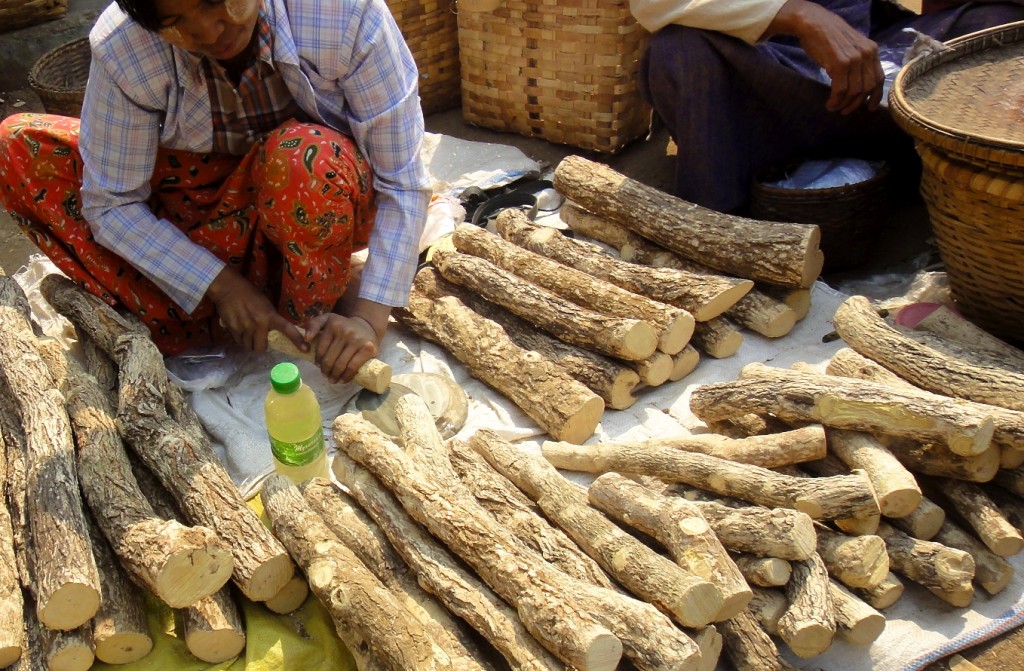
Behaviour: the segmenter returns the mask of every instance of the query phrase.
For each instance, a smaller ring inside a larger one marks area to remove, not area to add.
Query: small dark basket
[[[72,117],[80,117],[91,60],[90,44],[87,37],[63,44],[47,52],[36,61],[30,70],[28,77],[30,85],[39,97],[47,113]]]
[[[888,211],[886,182],[889,171],[888,166],[883,164],[873,177],[857,183],[836,187],[813,189],[791,189],[768,185],[783,178],[785,174],[800,164],[795,162],[766,170],[755,178],[752,192],[751,215],[758,219],[819,225],[821,233],[821,246],[825,259],[825,270],[832,271],[850,269],[862,264],[879,233]]]

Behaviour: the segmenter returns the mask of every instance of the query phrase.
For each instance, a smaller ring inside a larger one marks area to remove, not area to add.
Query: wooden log
[[[669,380],[675,367],[672,357],[662,352],[655,352],[652,356],[640,361],[630,361],[625,364],[636,372],[640,379],[641,384],[652,387],[659,386]]]
[[[788,583],[792,575],[792,565],[789,561],[773,557],[759,557],[751,555],[737,554],[734,558],[735,563],[747,582],[752,586],[765,587],[778,587]]]
[[[798,322],[804,319],[810,311],[812,298],[810,289],[804,288],[783,287],[764,283],[756,284],[753,292],[759,292],[782,303],[794,311],[794,316]]]
[[[838,580],[849,587],[867,589],[879,584],[884,580],[889,571],[889,561],[885,543],[880,537],[873,535],[849,536],[834,531],[823,525],[817,525],[817,550],[829,573]]]
[[[569,577],[553,569],[520,544],[512,542],[487,513],[466,497],[460,497],[442,482],[426,478],[410,458],[366,422],[350,415],[343,415],[334,421],[334,435],[341,448],[373,472],[403,503],[405,509],[475,569],[498,594],[515,604],[522,620],[546,647],[580,668],[615,668],[619,655],[610,647],[609,633],[621,643],[621,649],[638,668],[694,668],[700,656],[692,641],[681,633],[653,606]]]
[[[24,615],[24,603],[18,573],[18,562],[15,551],[14,537],[8,505],[4,502],[0,507],[0,669],[9,666],[19,659],[23,653],[23,638],[25,626]],[[5,498],[8,488],[8,448],[2,434],[0,434],[0,499]]]
[[[656,539],[676,562],[689,572],[706,579],[718,586],[722,594],[722,604],[713,619],[719,622],[733,617],[746,608],[752,594],[739,570],[701,513],[697,505],[676,497],[668,498],[616,473],[607,473],[595,479],[588,489],[588,499],[593,506],[611,517]]]
[[[896,574],[890,571],[881,583],[871,588],[861,589],[851,589],[851,592],[862,599],[871,606],[879,610],[883,610],[893,605],[902,596],[904,589],[903,583]]]
[[[142,594],[130,580],[97,525],[93,522],[90,526],[90,538],[100,576],[101,592],[101,605],[92,622],[93,641],[96,659],[109,664],[125,664],[137,661],[149,654],[154,643],[149,631]]]
[[[898,518],[890,518],[886,521],[896,528],[913,537],[923,540],[932,540],[944,524],[946,517],[944,509],[934,503],[931,499],[923,497],[917,508],[911,514]]]
[[[974,595],[974,591],[973,586],[969,585],[956,590],[943,590],[932,587],[925,588],[934,595],[948,604],[956,608],[965,608],[970,606],[973,601]]]
[[[50,275],[41,282],[41,292],[53,306],[92,338],[118,364],[120,379],[118,418],[125,440],[172,494],[189,522],[210,527],[228,545],[234,560],[232,578],[247,597],[260,602],[272,597],[293,577],[294,567],[284,548],[246,504],[238,490],[214,453],[207,437],[202,442],[167,415],[164,390],[168,384],[162,357],[149,337],[137,331],[113,309],[62,276]]]
[[[883,633],[886,623],[884,615],[835,581],[830,581],[830,589],[833,602],[836,632],[841,638],[854,645],[865,645],[874,641]]]
[[[967,553],[974,559],[975,565],[974,581],[988,593],[994,595],[1002,591],[1008,585],[1014,574],[1014,567],[1002,557],[993,552],[977,539],[952,521],[947,520],[933,539],[946,546],[961,550]]]
[[[556,364],[572,377],[602,397],[607,407],[614,409],[624,409],[630,407],[637,400],[633,393],[640,381],[640,375],[622,362],[562,341],[536,328],[532,324],[501,307],[458,285],[448,282],[433,267],[425,267],[416,274],[414,288],[432,300],[451,295],[479,315],[498,324],[515,344],[524,350],[537,352],[544,358]],[[689,344],[679,356],[689,352],[697,353]]]
[[[382,394],[389,389],[393,370],[390,365],[378,359],[372,358],[362,364],[356,373],[352,381],[361,387],[377,394]],[[304,352],[295,347],[291,340],[277,330],[271,330],[268,334],[267,347],[293,357],[316,363],[318,347],[318,339],[313,340],[308,351]]]
[[[604,314],[622,318],[640,319],[652,325],[657,336],[657,349],[671,355],[679,352],[689,341],[694,329],[694,317],[689,312],[621,287],[602,276],[596,276],[581,269],[515,244],[471,224],[462,224],[454,231],[453,242],[459,251],[481,258],[495,265],[580,306]],[[522,211],[508,208],[498,216],[498,231],[507,231],[509,227],[533,230]],[[604,267],[616,261],[611,257],[602,254]],[[553,229],[545,229],[553,234],[562,235]]]
[[[591,436],[605,410],[602,399],[541,355],[524,349],[515,344],[500,327],[470,310],[452,296],[432,300],[414,290],[410,295],[407,307],[395,310],[398,321],[418,335],[445,348],[466,365],[472,375],[500,392],[519,407],[544,430],[559,439],[582,442]]]
[[[86,671],[91,668],[95,660],[91,623],[88,622],[73,629],[67,630],[54,630],[43,627],[40,633],[41,645],[45,662],[45,668],[49,671]]]
[[[309,596],[309,586],[304,576],[296,575],[274,596],[263,603],[272,612],[280,614],[289,614],[301,607]]]
[[[434,660],[429,636],[356,556],[330,532],[325,523],[305,502],[300,492],[282,476],[272,475],[262,485],[261,496],[275,533],[286,545],[306,574],[313,592],[330,613],[337,630],[352,629],[367,642],[373,654],[393,668],[439,669],[440,660]]]
[[[98,527],[116,555],[133,577],[173,609],[185,607],[219,590],[231,577],[233,559],[229,551],[212,530],[203,526],[187,527],[177,520],[158,517],[136,481],[116,423],[109,395],[70,353],[61,349],[43,355],[55,377],[60,379],[77,445],[77,466],[82,492]]]
[[[1024,386],[1024,373],[1011,372],[997,367],[974,365],[966,361],[949,357],[899,333],[875,312],[866,298],[859,296],[852,296],[839,306],[833,319],[837,331],[848,344],[862,354],[880,363],[905,379],[927,390],[1024,412],[1024,401],[1018,391]]]
[[[608,316],[580,306],[475,256],[438,249],[433,255],[432,262],[447,280],[465,287],[498,304],[562,340],[613,357],[633,361],[646,359],[656,351],[658,339],[653,327],[645,321]]]
[[[845,347],[834,353],[826,366],[826,374],[859,379],[905,388],[917,388],[909,382],[893,372],[849,347]]]
[[[767,633],[773,636],[778,636],[778,621],[786,612],[788,605],[784,592],[780,589],[772,587],[754,586],[752,590],[753,594],[749,607],[749,611],[761,628]]]
[[[936,482],[935,490],[960,518],[962,518],[988,548],[997,555],[1004,557],[1015,555],[1024,547],[1024,536],[1004,516],[994,501],[976,484],[946,478]]]
[[[694,259],[727,273],[786,286],[809,287],[819,275],[824,264],[824,256],[819,248],[820,232],[815,226],[792,224],[770,224],[719,213],[689,203],[625,177],[608,167],[577,156],[568,156],[556,168],[553,183],[560,192],[589,211],[618,223],[687,258]]]
[[[926,476],[943,477],[982,483],[991,481],[1000,469],[1001,453],[999,449],[990,449],[976,455],[966,456],[955,454],[944,444],[932,442],[921,442],[909,439],[885,437],[883,441],[887,449],[905,466],[913,472]]]
[[[761,627],[749,611],[745,611],[720,625],[724,641],[724,649],[729,660],[737,671],[784,671],[792,668],[780,655],[769,635]]]
[[[893,388],[865,381],[789,370],[752,363],[742,368],[740,380],[704,385],[693,391],[689,406],[700,419],[712,421],[749,412],[768,412],[790,422],[818,422],[827,426],[944,442],[957,454],[970,455],[979,454],[990,447],[995,427],[990,413],[983,414],[947,396]]]
[[[993,367],[1012,373],[1020,374],[1024,372],[1020,367],[1014,365],[1014,359],[1020,356],[1020,350],[1016,350],[1016,356],[1012,354],[998,354],[963,343],[947,339],[925,331],[918,331],[897,325],[893,327],[897,332],[921,345],[952,359],[966,362],[976,367]]]
[[[899,518],[910,514],[916,509],[922,498],[921,490],[915,478],[885,446],[868,434],[831,428],[828,432],[829,450],[852,469],[861,469],[870,480],[876,496],[881,514],[888,517]]]
[[[498,217],[497,228],[502,237],[521,247],[585,274],[616,286],[623,290],[683,309],[698,321],[706,321],[722,314],[737,303],[753,286],[752,282],[718,275],[692,272],[671,268],[649,268],[617,259],[595,247],[569,238],[556,229],[532,225],[521,211],[507,210]]]
[[[323,519],[331,530],[396,597],[420,623],[436,644],[449,659],[453,670],[490,669],[491,665],[483,660],[483,654],[465,629],[465,623],[455,617],[417,583],[415,575],[396,553],[379,527],[350,497],[329,481],[319,478],[315,478],[299,486],[306,500]]]
[[[506,478],[492,468],[481,455],[461,441],[453,440],[448,443],[452,465],[464,485],[469,488],[480,505],[490,512],[504,527],[550,563],[565,573],[575,578],[608,588],[615,588],[614,584],[600,566],[580,549],[578,545],[559,528],[548,522],[538,507]]]
[[[545,441],[541,448],[544,456],[558,468],[595,473],[613,471],[630,472],[671,469],[674,457],[679,451],[704,454],[726,460],[769,468],[823,458],[826,452],[825,431],[820,425],[812,425],[782,433],[734,439],[712,433],[653,438],[642,441],[603,443],[581,446],[563,442]]]
[[[948,664],[950,671],[985,671],[960,655],[954,655],[949,658]]]
[[[6,472],[3,508],[9,512],[11,522],[12,544],[15,560],[16,575],[23,589],[30,589],[35,582],[31,574],[29,545],[30,545],[26,495],[27,480],[26,447],[24,434],[11,391],[0,375],[0,432],[6,448],[4,467]]]
[[[788,607],[779,620],[779,635],[787,644],[795,655],[802,658],[810,658],[822,653],[830,646],[836,631],[834,602],[832,596],[830,582],[826,568],[819,556],[813,555],[810,559],[792,563],[793,573],[785,588]]]
[[[412,569],[421,585],[440,600],[452,613],[464,620],[496,649],[513,670],[550,671],[565,668],[525,628],[513,609],[492,591],[482,580],[408,515],[390,492],[367,470],[348,457],[343,451],[335,455],[332,465],[332,473],[349,491],[386,536],[394,549]]]
[[[0,280],[0,371],[5,379],[23,431],[26,464],[25,501],[31,541],[34,590],[38,618],[46,628],[64,630],[74,629],[89,621],[98,609],[100,596],[99,578],[92,552],[75,465],[73,436],[63,399],[37,349],[36,339],[26,315],[27,297],[13,278],[2,276]]]
[[[879,526],[878,534],[885,541],[892,569],[904,575],[908,578],[926,587],[938,590],[956,592],[970,587],[975,571],[975,563],[971,556],[965,552],[933,541],[924,541],[912,538],[884,523]]]
[[[674,382],[684,379],[688,375],[695,370],[700,360],[700,353],[692,344],[688,344],[684,349],[673,357],[673,366],[667,380]]]
[[[182,622],[186,646],[193,656],[207,663],[216,664],[235,658],[242,652],[246,643],[245,628],[229,586],[225,586],[217,592],[201,599],[182,611]]]
[[[914,330],[930,333],[948,341],[960,343],[969,351],[989,353],[1017,372],[1024,372],[1024,352],[985,331],[970,321],[958,315],[947,306],[940,305],[913,325]]]
[[[743,336],[736,324],[727,317],[722,316],[706,321],[697,323],[691,341],[698,350],[716,359],[728,358],[737,352],[743,341]]]
[[[845,533],[853,536],[874,534],[881,519],[880,511],[876,508],[862,512],[850,517],[838,518],[831,521],[837,528]],[[810,475],[816,477],[829,477],[844,476],[851,473],[850,469],[840,460],[832,454],[827,454],[825,458],[816,461],[801,463],[797,474],[803,477]],[[868,479],[868,484],[874,496],[874,491]]]
[[[999,470],[992,480],[993,483],[1015,494],[1020,497],[1024,498],[1024,467],[1020,467],[1013,469]]]
[[[1024,532],[1024,501],[1019,495],[995,485],[986,485],[984,488],[989,497],[995,502],[1003,516],[1019,531]]]
[[[800,560],[808,558],[815,550],[816,533],[811,518],[803,512],[779,508],[773,509],[750,506],[733,508],[712,502],[696,502],[699,509],[725,547],[730,550],[762,557],[775,557],[786,560]]]
[[[725,312],[725,316],[736,323],[761,335],[768,338],[777,338],[787,335],[795,326],[797,319],[797,315],[795,311],[780,301],[760,292],[753,292],[746,295]]]

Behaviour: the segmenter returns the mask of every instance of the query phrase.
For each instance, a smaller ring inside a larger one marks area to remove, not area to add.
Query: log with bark
[[[45,662],[45,668],[49,671],[86,671],[91,668],[95,661],[94,646],[91,623],[87,622],[79,627],[68,630],[54,630],[43,627],[40,632],[40,641]]]
[[[844,463],[832,454],[827,454],[824,458],[816,461],[803,463],[796,467],[785,467],[794,471],[791,475],[798,475],[802,477],[832,477],[849,475],[851,471]],[[876,505],[875,509],[861,512],[850,517],[837,518],[831,521],[837,528],[847,534],[856,536],[874,534],[881,520],[881,515]],[[868,483],[874,496],[874,491],[868,479],[864,476]]]
[[[74,450],[74,440],[63,398],[38,350],[37,341],[27,317],[27,297],[13,278],[2,276],[0,280],[0,371],[7,384],[16,414],[23,431],[26,467],[25,502],[31,541],[33,587],[38,619],[45,627],[62,630],[74,629],[89,621],[98,609],[100,598],[99,578],[92,552],[87,522],[80,493]]]
[[[27,473],[25,437],[13,398],[8,386],[0,375],[0,432],[6,448],[5,460],[3,466],[6,472],[3,501],[5,510],[9,512],[11,522],[12,544],[15,560],[16,576],[23,588],[28,589],[35,583],[31,574],[29,553],[30,538],[27,516],[27,503],[26,499]]]
[[[773,557],[760,557],[744,554],[734,554],[733,558],[738,568],[745,579],[751,586],[756,586],[765,588],[782,586],[789,582],[792,575],[792,565],[789,561]]]
[[[965,522],[991,551],[1000,556],[1005,557],[1017,554],[1024,546],[1024,536],[1006,518],[997,505],[978,484],[945,478],[934,482],[934,492],[946,503],[954,514]]]
[[[8,490],[8,447],[1,433],[0,435],[0,502],[4,503],[0,508],[0,668],[6,667],[14,663],[23,654],[24,610],[24,602],[18,572],[18,561],[16,557],[11,516],[4,499]]]
[[[694,329],[694,317],[687,311],[661,301],[656,301],[607,280],[512,243],[473,225],[461,224],[453,233],[453,242],[459,251],[481,258],[504,270],[552,292],[582,307],[615,317],[640,319],[652,325],[657,336],[657,349],[671,355],[680,352],[689,341]],[[525,213],[515,209],[507,209],[498,216],[500,231],[502,220],[509,224],[519,217],[526,223]],[[602,264],[606,266],[615,259],[606,256]]]
[[[700,322],[695,325],[695,330],[691,341],[697,349],[716,359],[728,358],[737,352],[743,341],[743,336],[736,324],[727,317],[722,316],[704,322]]]
[[[647,359],[657,348],[658,338],[651,324],[638,319],[614,317],[585,308],[477,257],[459,252],[437,249],[432,257],[432,263],[447,280],[460,285],[509,310],[556,337],[570,343],[620,359],[636,361]]]
[[[719,625],[724,641],[724,648],[726,655],[737,671],[787,671],[793,668],[781,657],[775,644],[749,611],[745,611]]]
[[[558,439],[581,442],[590,437],[603,415],[604,403],[600,397],[570,376],[561,368],[537,353],[526,350],[514,343],[498,325],[472,311],[454,297],[444,297],[434,300],[414,289],[410,294],[408,305],[395,311],[398,321],[416,334],[443,347],[464,364],[473,376],[496,389],[519,407],[544,430]]]
[[[374,393],[382,394],[389,389],[393,371],[390,365],[378,359],[371,358],[361,365],[352,380],[357,385]],[[297,348],[288,337],[276,330],[271,330],[268,335],[267,342],[268,347],[293,357],[316,363],[318,348],[318,339],[314,338],[309,344],[308,351],[302,351]]]
[[[288,614],[293,612],[304,604],[309,594],[309,585],[304,576],[296,575],[275,595],[263,603],[273,613]]]
[[[700,360],[700,356],[699,352],[692,344],[688,344],[681,352],[673,356],[673,365],[672,370],[668,376],[668,380],[673,382],[681,380],[695,370]]]
[[[740,325],[768,338],[777,338],[787,335],[795,326],[798,313],[784,303],[761,292],[750,292],[732,307],[725,312],[725,316]]]
[[[245,628],[237,605],[232,595],[230,586],[226,585],[219,591],[198,601],[182,611],[183,636],[186,646],[193,656],[207,663],[216,664],[235,658],[242,652],[246,643]]]
[[[1008,585],[1014,574],[1014,567],[1002,557],[993,552],[976,538],[952,521],[947,520],[935,536],[933,540],[944,545],[964,551],[971,555],[975,562],[974,581],[988,593],[994,595],[1000,592]]]
[[[849,587],[867,589],[879,584],[884,580],[889,571],[889,561],[885,543],[880,537],[873,535],[849,536],[835,531],[823,525],[817,525],[817,550],[829,573],[838,580]]]
[[[890,564],[893,570],[926,587],[949,592],[956,592],[971,588],[971,584],[975,571],[975,562],[969,554],[961,550],[949,547],[937,542],[915,539],[884,523],[879,526],[878,533],[885,541],[890,560]]]
[[[130,580],[128,575],[99,529],[98,524],[92,523],[90,527],[91,541],[99,573],[102,592],[100,608],[92,622],[93,638],[96,659],[109,664],[126,664],[142,659],[152,650],[154,643],[149,631],[142,594]]]
[[[852,469],[861,469],[870,480],[879,504],[881,514],[888,517],[897,518],[909,515],[917,508],[922,498],[922,493],[915,477],[884,445],[870,435],[862,432],[830,429],[828,433],[829,450]]]
[[[824,264],[824,256],[819,248],[820,232],[816,226],[793,224],[771,224],[715,212],[689,203],[625,177],[608,167],[578,156],[568,156],[556,168],[553,183],[560,192],[589,211],[618,223],[681,255],[733,275],[786,286],[809,287],[819,275]]]
[[[835,611],[830,582],[826,568],[820,557],[813,555],[810,559],[792,563],[793,573],[785,588],[788,605],[786,612],[779,618],[778,633],[796,655],[802,658],[813,657],[823,652],[830,646],[836,631]]]
[[[871,606],[879,610],[883,610],[895,604],[900,598],[904,591],[904,584],[897,575],[890,571],[881,583],[871,588],[863,589],[851,589],[851,592],[862,599]]]
[[[875,640],[884,632],[886,622],[884,615],[838,583],[831,581],[830,588],[833,603],[837,634],[845,640],[855,645],[865,645]]]
[[[572,377],[602,397],[608,408],[623,409],[630,407],[637,400],[633,393],[641,381],[637,372],[623,363],[592,351],[564,342],[536,328],[532,324],[501,307],[460,286],[447,281],[433,267],[425,267],[417,273],[414,282],[415,290],[434,300],[447,296],[452,296],[479,315],[498,324],[515,344],[524,350],[537,352],[544,358],[556,364]],[[688,345],[679,356],[696,351]]]
[[[989,482],[996,476],[1000,469],[1002,454],[1000,450],[993,448],[976,455],[966,456],[955,454],[944,444],[932,442],[922,442],[909,439],[884,436],[880,440],[892,454],[907,468],[913,472],[925,476],[942,477],[981,483]]]
[[[913,327],[917,332],[927,332],[950,342],[960,343],[969,351],[990,354],[1003,365],[1018,372],[1024,372],[1024,351],[990,334],[944,305],[938,305],[933,311],[919,320]]]
[[[927,497],[923,497],[918,506],[911,514],[898,518],[892,518],[886,519],[892,526],[915,538],[923,540],[932,540],[944,524],[946,517],[945,510]]]

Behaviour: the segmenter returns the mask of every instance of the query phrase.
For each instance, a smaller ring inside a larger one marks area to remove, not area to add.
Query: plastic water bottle
[[[284,362],[274,366],[270,374],[272,387],[265,400],[265,418],[276,471],[297,484],[314,477],[327,477],[326,454],[320,407],[314,392],[302,382],[299,369],[294,363]]]

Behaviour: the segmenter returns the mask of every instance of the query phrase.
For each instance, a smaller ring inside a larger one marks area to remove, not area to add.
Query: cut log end
[[[579,668],[588,671],[614,671],[620,663],[622,655],[622,642],[608,631],[591,637],[589,646]]]
[[[754,286],[754,282],[749,280],[742,280],[730,286],[726,287],[716,294],[708,297],[704,303],[693,312],[694,319],[699,322],[705,322],[720,316],[742,299]]]
[[[238,656],[245,647],[245,637],[232,630],[220,630],[218,631],[200,631],[189,634],[186,638],[186,646],[193,655],[204,662],[214,664],[226,661]]]
[[[0,668],[5,668],[15,663],[21,656],[23,652],[22,646],[18,645],[12,645],[0,647]]]
[[[820,655],[830,646],[835,634],[833,630],[819,623],[809,623],[789,635],[786,641],[793,653],[800,658],[807,659]]]
[[[40,622],[48,628],[61,631],[65,631],[77,628],[90,620],[97,613],[100,603],[100,594],[90,585],[79,583],[68,583],[59,587],[44,606],[37,613]]]
[[[200,599],[216,592],[230,579],[234,564],[233,558],[230,552],[218,546],[208,545],[202,549],[192,549],[171,554],[164,566],[156,586],[157,592],[171,608],[180,608],[190,606]]]
[[[604,413],[604,402],[600,397],[592,396],[585,401],[560,427],[552,427],[550,433],[555,439],[577,444],[581,444],[592,436]]]
[[[251,579],[243,590],[247,597],[255,601],[266,601],[277,595],[294,576],[294,566],[288,554],[284,553],[275,556],[266,561],[254,571]]]
[[[886,619],[882,614],[878,613],[860,619],[854,626],[848,629],[840,629],[839,632],[842,638],[848,642],[855,645],[866,645],[876,640],[884,631],[886,624]]]
[[[661,351],[671,355],[677,354],[683,350],[689,342],[694,331],[694,319],[689,313],[681,312],[679,317],[675,319],[660,333],[657,348]]]
[[[88,671],[92,666],[95,661],[95,657],[91,649],[87,647],[72,646],[57,652],[49,657],[47,666],[50,671]]]
[[[618,337],[619,347],[619,355],[622,359],[637,361],[648,358],[655,353],[658,343],[658,337],[653,327],[647,322],[637,320],[627,327],[623,328]]]
[[[355,376],[354,381],[360,386],[374,393],[383,394],[390,386],[392,375],[392,367],[389,365],[377,359],[370,359],[362,365]]]
[[[149,635],[136,632],[124,632],[96,642],[95,657],[106,664],[127,664],[141,659],[150,653],[153,647],[153,640]]]
[[[677,603],[673,604],[671,610],[678,622],[686,627],[702,627],[716,620],[724,602],[721,589],[712,582],[698,582],[683,590]]]
[[[309,593],[309,588],[306,579],[300,575],[295,575],[278,594],[265,602],[266,607],[273,612],[280,614],[288,614],[298,609],[305,601]]]
[[[669,376],[669,381],[675,382],[681,380],[695,370],[700,360],[700,355],[697,349],[689,345],[679,353],[673,357],[673,368]]]

